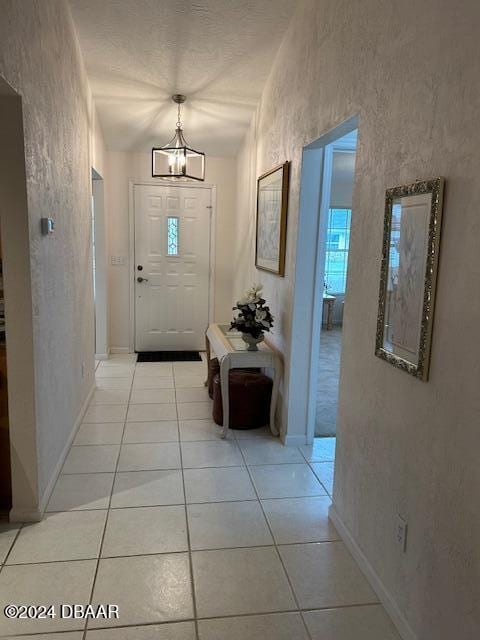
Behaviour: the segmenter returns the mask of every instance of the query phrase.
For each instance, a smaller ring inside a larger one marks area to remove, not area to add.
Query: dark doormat
[[[201,357],[198,351],[148,351],[144,352],[137,352],[137,362],[170,362],[193,361],[201,361]]]

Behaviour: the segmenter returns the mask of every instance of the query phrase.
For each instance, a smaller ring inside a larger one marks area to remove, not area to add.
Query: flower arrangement
[[[233,309],[239,311],[238,315],[231,323],[231,329],[234,329],[255,339],[263,338],[263,333],[270,330],[273,325],[273,317],[268,306],[265,305],[266,300],[262,298],[261,294],[263,287],[259,284],[255,284],[246,292]]]

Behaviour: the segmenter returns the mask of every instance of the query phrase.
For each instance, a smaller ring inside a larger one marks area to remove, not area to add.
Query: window
[[[327,251],[338,251],[340,244],[340,233],[331,232],[328,236],[327,241]]]
[[[337,294],[345,293],[350,233],[351,209],[346,209],[330,208],[327,231],[325,273],[325,282],[328,293]]]
[[[167,256],[178,256],[178,245],[179,223],[179,217],[167,217]]]
[[[394,203],[392,207],[392,212],[390,236],[389,254],[388,258],[389,262],[388,278],[387,283],[387,290],[390,292],[394,291],[398,283],[398,274],[400,262],[400,255],[399,251],[400,245],[401,223],[402,208],[401,204]]]

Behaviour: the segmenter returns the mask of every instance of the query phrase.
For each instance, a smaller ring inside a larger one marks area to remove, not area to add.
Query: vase
[[[247,351],[258,351],[258,347],[257,345],[264,340],[264,333],[260,334],[257,338],[249,334],[243,333],[242,334],[242,338],[244,341],[248,346]]]

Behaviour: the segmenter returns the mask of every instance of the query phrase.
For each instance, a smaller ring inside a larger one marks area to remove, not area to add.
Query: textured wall
[[[39,495],[43,494],[54,472],[88,392],[93,383],[93,308],[92,293],[90,207],[90,94],[68,7],[63,0],[0,0],[0,73],[22,97],[24,125],[31,258],[36,394]],[[40,235],[40,217],[54,217],[56,225],[54,236],[46,238]],[[85,363],[85,374],[82,379],[82,363]]]
[[[478,115],[480,107],[479,52],[480,4],[475,0],[454,3],[444,0],[390,2],[370,0],[364,2],[308,0],[300,5],[280,50],[264,92],[258,116],[239,158],[239,206],[236,290],[254,279],[261,279],[278,321],[274,339],[289,361],[290,327],[302,147],[353,115],[359,114],[357,181],[354,192],[349,281],[345,317],[334,499],[336,510],[406,616],[420,640],[474,639],[480,637],[480,468],[478,452],[480,445],[480,352],[478,334],[480,315],[478,246],[480,238],[480,146],[478,142]],[[374,348],[385,187],[437,175],[445,175],[447,184],[430,381],[424,384],[374,357]],[[286,277],[282,279],[252,270],[254,209],[242,189],[252,189],[251,167],[257,174],[286,159],[292,160]],[[394,538],[395,514],[404,513],[410,525],[408,553],[402,554]]]
[[[189,97],[182,111],[189,141],[209,155],[234,157],[244,134],[269,72],[271,64],[295,7],[295,1],[288,0],[202,0],[175,2],[164,0],[70,0],[92,86],[109,149],[117,151],[147,151],[161,140],[171,138],[177,109],[170,99],[172,93],[185,90]]]
[[[127,263],[123,266],[109,266],[110,346],[114,349],[127,349],[129,342],[129,270],[128,263],[129,241],[128,212],[129,203],[128,198],[129,180],[140,179],[151,180],[151,153],[108,152],[107,157],[108,237],[108,255],[124,256]],[[234,250],[234,241],[236,178],[236,161],[232,158],[219,158],[207,156],[206,163],[206,183],[217,185],[216,256],[214,293],[215,297],[215,320],[220,321],[229,320],[231,313],[232,283],[235,264],[232,258]]]

